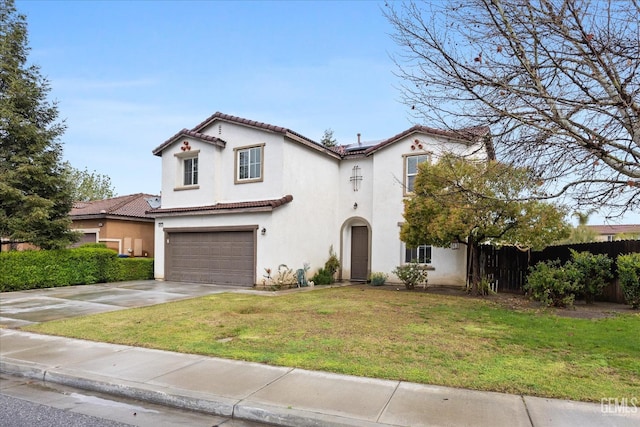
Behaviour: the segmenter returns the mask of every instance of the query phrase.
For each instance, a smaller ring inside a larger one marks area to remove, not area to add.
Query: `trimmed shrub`
[[[328,270],[324,268],[320,268],[317,273],[313,276],[311,280],[313,281],[315,285],[328,285],[332,283],[333,283],[334,279],[333,278],[333,274]]]
[[[426,290],[428,279],[428,273],[426,267],[414,261],[410,262],[410,263],[396,267],[392,272],[394,274],[402,281],[407,289],[411,290],[415,288],[415,286],[423,285]]]
[[[329,258],[325,263],[324,268],[320,268],[315,275],[311,279],[314,283],[314,285],[326,285],[334,283],[335,279],[335,273],[339,270],[340,266],[340,262],[332,246],[330,246],[329,253]]]
[[[580,252],[570,249],[572,261],[569,267],[575,268],[580,291],[584,296],[587,304],[593,304],[595,297],[601,295],[604,289],[613,277],[611,270],[613,260],[609,258],[607,254],[601,254],[595,255],[587,251]]]
[[[115,251],[101,247],[81,247],[73,249],[21,251],[15,251],[0,253],[0,291],[13,291],[40,288],[90,284],[104,282],[153,278],[153,259],[126,259],[118,258]]]
[[[632,254],[620,255],[617,259],[617,267],[619,280],[625,299],[625,301],[635,309],[640,308],[640,253],[630,253]]]
[[[118,258],[117,264],[119,265],[118,276],[112,281],[148,280],[154,279],[154,260],[151,258]]]
[[[563,266],[558,259],[553,261],[539,262],[535,266],[530,267],[526,285],[524,287],[525,291],[529,293],[531,297],[547,306],[564,307],[568,307],[573,306],[576,294],[580,291],[579,278],[579,274],[569,261]]]
[[[388,278],[388,275],[384,273],[380,272],[372,272],[370,276],[370,282],[372,286],[383,286]]]
[[[329,252],[330,255],[328,260],[325,263],[324,270],[330,274],[331,274],[332,278],[339,269],[341,265],[336,253],[334,252],[333,247],[334,246],[331,246]]]

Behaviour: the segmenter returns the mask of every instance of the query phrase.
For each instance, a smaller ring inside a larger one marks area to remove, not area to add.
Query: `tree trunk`
[[[480,252],[478,243],[474,240],[472,236],[469,236],[468,240],[470,269],[470,277],[471,291],[473,295],[479,295],[480,271]]]

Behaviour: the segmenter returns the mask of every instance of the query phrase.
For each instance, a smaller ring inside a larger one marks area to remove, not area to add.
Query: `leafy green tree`
[[[56,122],[58,112],[56,104],[46,100],[49,90],[48,82],[41,76],[39,67],[27,64],[27,26],[25,16],[17,13],[13,0],[0,0],[0,236],[13,242],[28,242],[45,249],[64,247],[74,240],[76,235],[69,230],[70,220],[68,215],[72,205],[72,192],[68,182],[64,177],[64,169],[61,161],[62,148],[59,138],[65,130],[64,124]]]
[[[573,215],[578,218],[578,225],[572,228],[569,237],[565,239],[558,242],[560,244],[587,243],[597,241],[598,235],[595,231],[587,226],[591,212],[585,213],[577,212]]]
[[[320,143],[326,147],[333,147],[336,145],[337,141],[334,137],[334,131],[330,128],[325,130],[321,139]]]
[[[565,220],[566,212],[556,205],[534,200],[522,200],[525,194],[537,191],[537,182],[533,180],[528,169],[509,166],[495,161],[474,161],[448,154],[432,165],[426,162],[421,165],[415,181],[413,194],[405,200],[404,213],[405,221],[401,230],[401,238],[409,247],[427,244],[439,247],[449,247],[452,242],[468,245],[471,284],[473,292],[477,293],[480,280],[479,245],[485,243],[500,245],[514,245],[525,248],[540,248],[567,235],[569,227]]]
[[[115,197],[116,193],[112,185],[110,177],[96,172],[89,172],[87,168],[83,170],[75,169],[66,161],[64,165],[66,178],[72,186],[72,197],[73,201],[87,201],[100,200]]]

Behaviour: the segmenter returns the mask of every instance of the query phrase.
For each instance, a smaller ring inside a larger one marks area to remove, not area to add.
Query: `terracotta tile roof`
[[[185,128],[180,131],[165,141],[151,152],[155,155],[160,156],[162,151],[167,147],[179,139],[184,138],[185,136],[194,138],[215,145],[222,147],[226,147],[226,142],[223,140],[214,136],[204,134],[191,130]]]
[[[123,217],[151,219],[146,213],[149,209],[149,205],[145,199],[158,196],[140,193],[135,194],[87,202],[75,202],[71,210],[70,215],[72,219],[77,219],[88,217],[121,216]]]
[[[640,224],[630,224],[628,225],[587,225],[586,227],[592,230],[600,235],[614,235],[624,233],[632,234],[636,234],[640,233]]]
[[[239,124],[278,133],[298,141],[310,147],[323,152],[334,155],[333,151],[328,149],[321,144],[299,133],[287,128],[247,119],[236,116],[226,114],[219,112],[218,111],[194,127],[192,130],[199,133],[216,120],[220,120]]]
[[[368,156],[400,139],[413,133],[419,132],[472,142],[477,140],[481,137],[490,135],[490,130],[488,126],[473,127],[457,130],[444,130],[432,128],[425,126],[416,125],[394,136],[372,146],[359,148],[345,146],[327,147],[290,129],[219,112],[216,112],[190,130],[184,128],[152,151],[154,155],[160,156],[163,150],[181,137],[188,136],[224,147],[227,143],[219,138],[201,133],[203,130],[216,120],[220,120],[235,123],[281,134],[298,141],[309,147],[333,156],[340,158],[362,156]],[[491,139],[486,140],[485,148],[490,159],[495,159],[495,151]]]
[[[278,199],[262,200],[238,202],[219,203],[214,205],[176,208],[172,208],[147,210],[148,214],[152,216],[159,214],[183,213],[192,212],[197,212],[202,213],[208,211],[218,211],[249,210],[271,210],[283,205],[291,202],[293,199],[292,195],[287,195]]]
[[[226,114],[219,112],[215,112],[215,113],[194,127],[193,130],[199,132],[205,128],[212,122],[217,119],[241,124],[249,126],[263,129],[271,131],[278,133],[284,134],[291,131],[289,129],[282,127],[268,124],[235,116]]]
[[[423,133],[472,142],[484,136],[490,136],[490,130],[488,126],[481,126],[456,130],[442,130],[419,125],[416,125],[408,129],[377,144],[366,149],[364,153],[368,156],[385,147],[407,136],[418,132]],[[490,159],[495,159],[495,153],[493,145],[490,139],[486,140],[486,150]]]
[[[214,121],[219,120],[240,124],[281,134],[292,139],[296,140],[304,145],[337,158],[337,154],[315,141],[301,134],[290,129],[257,121],[226,114],[220,112],[216,112],[190,130],[184,129],[182,130],[153,150],[154,155],[160,156],[165,148],[170,145],[182,136],[189,136],[203,140],[203,141],[213,143],[224,147],[226,144],[225,140],[208,135],[203,134],[202,131]]]

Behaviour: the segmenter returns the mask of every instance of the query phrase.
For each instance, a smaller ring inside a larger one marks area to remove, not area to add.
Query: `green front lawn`
[[[640,397],[640,314],[632,312],[598,320],[558,317],[547,311],[508,309],[488,300],[417,292],[399,292],[361,287],[345,287],[290,294],[278,297],[241,294],[221,294],[184,301],[45,323],[22,328],[30,331],[100,341],[339,373],[465,388],[597,402],[604,397]]]

